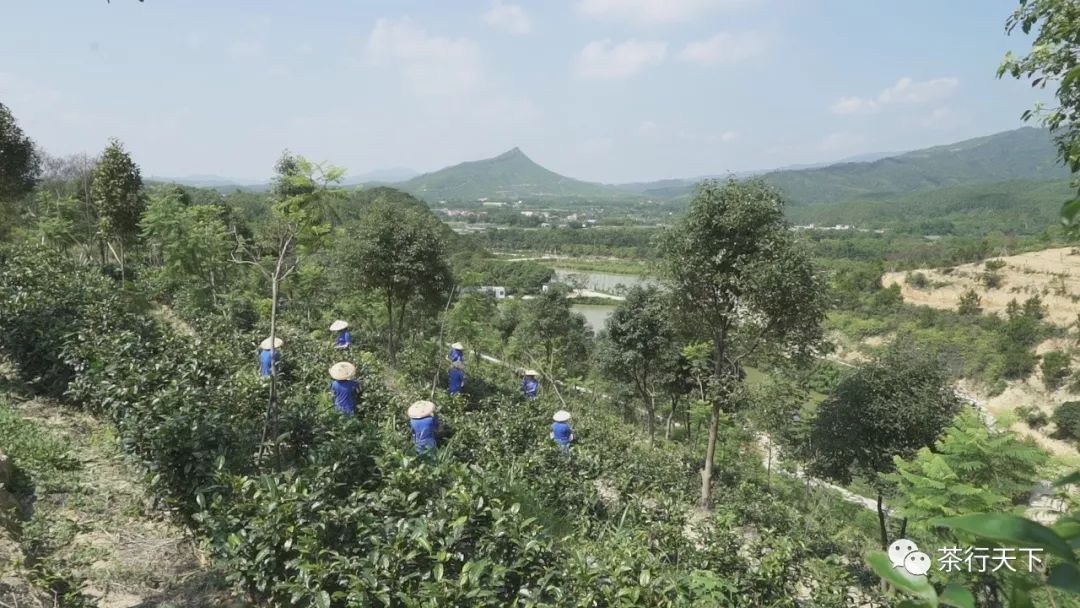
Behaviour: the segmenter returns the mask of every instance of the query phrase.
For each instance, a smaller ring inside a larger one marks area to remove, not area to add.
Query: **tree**
[[[130,243],[138,234],[140,220],[145,207],[145,201],[142,191],[142,180],[139,168],[117,139],[112,139],[104,151],[94,173],[92,188],[92,196],[98,217],[103,261],[105,248],[109,248],[120,267],[122,278],[125,278],[125,245]]]
[[[1076,439],[1080,438],[1080,401],[1072,401],[1063,403],[1056,408],[1052,415],[1052,420],[1055,424],[1057,428],[1056,434],[1060,437],[1072,439]]]
[[[982,312],[981,303],[981,298],[974,289],[969,289],[961,295],[958,301],[957,313],[963,316],[977,316]]]
[[[767,345],[797,360],[811,356],[822,342],[821,324],[826,306],[823,284],[804,249],[797,243],[783,214],[784,201],[776,190],[759,180],[740,182],[732,179],[725,182],[705,181],[699,187],[687,216],[660,236],[663,275],[676,301],[672,312],[688,326],[708,336],[712,343],[712,371],[709,395],[711,414],[708,443],[702,476],[701,505],[710,506],[712,476],[721,412],[733,409],[736,394],[745,376],[741,366],[746,357]]]
[[[1044,353],[1040,367],[1043,384],[1048,391],[1053,391],[1061,387],[1065,380],[1069,375],[1069,366],[1071,362],[1070,356],[1066,351],[1055,350]]]
[[[181,187],[173,187],[157,192],[152,196],[140,223],[142,236],[151,248],[151,257],[161,265],[167,280],[190,286],[201,292],[207,290],[211,304],[217,305],[217,286],[222,280],[234,242],[222,218],[222,208],[211,205],[193,205],[189,196]]]
[[[889,351],[878,361],[862,366],[840,383],[835,390],[820,406],[811,427],[809,451],[809,468],[812,473],[846,484],[856,477],[870,481],[876,488],[880,534],[883,549],[890,544],[883,501],[884,489],[879,474],[892,472],[894,465],[893,457],[909,458],[921,448],[931,446],[962,406],[941,364],[925,353],[901,346]]]
[[[553,287],[536,298],[524,302],[521,311],[521,318],[515,329],[512,337],[511,352],[528,360],[528,364],[553,377],[584,376],[583,367],[587,368],[593,337],[583,316],[572,311],[571,304],[564,289]]]
[[[469,293],[460,297],[446,316],[446,327],[447,337],[454,341],[463,341],[476,355],[487,342],[485,328],[487,324],[498,315],[498,309],[493,298],[487,295],[479,293]]]
[[[1048,455],[1029,439],[1022,439],[1010,432],[992,432],[973,411],[964,411],[957,417],[931,449],[925,446],[908,458],[894,457],[895,473],[884,474],[884,479],[897,487],[897,507],[904,517],[924,522],[937,518],[1009,508],[1016,500],[1025,498],[1037,481],[1039,468],[1045,463]]]
[[[670,320],[667,303],[656,287],[635,286],[607,320],[605,340],[597,358],[605,372],[617,380],[629,382],[645,407],[651,444],[655,439],[656,403],[659,383],[663,381],[666,373],[671,373],[679,364],[680,352]]]
[[[41,159],[32,140],[27,137],[18,125],[12,113],[4,104],[0,103],[0,204],[12,201],[30,192],[36,184],[41,171]]]
[[[271,194],[273,202],[271,216],[257,246],[252,246],[234,231],[237,245],[232,254],[232,261],[256,268],[270,284],[271,302],[269,337],[272,344],[277,336],[277,315],[281,283],[298,269],[305,254],[310,254],[320,246],[330,231],[329,213],[326,202],[340,193],[330,187],[340,182],[345,169],[313,163],[286,150],[275,165],[276,173]],[[268,435],[277,438],[276,425],[277,385],[275,365],[272,357],[269,391],[260,451],[261,458]]]
[[[1044,107],[1041,103],[1021,115],[1025,121],[1037,118],[1053,134],[1061,159],[1073,174],[1080,172],[1080,0],[1021,0],[1018,7],[1006,22],[1006,32],[1011,33],[1018,28],[1026,35],[1037,29],[1030,54],[1020,57],[1008,52],[998,70],[998,77],[1008,74],[1014,78],[1030,78],[1033,87],[1042,89],[1049,85],[1056,86],[1057,107]],[[1062,208],[1062,221],[1075,232],[1079,226],[1080,196],[1065,203]]]
[[[425,207],[399,204],[389,199],[378,198],[361,214],[354,234],[341,242],[342,248],[338,257],[357,286],[378,291],[386,305],[388,352],[391,362],[396,363],[401,337],[404,332],[406,315],[409,304],[414,301],[434,307],[451,288],[452,276],[445,259],[446,250],[437,219]]]

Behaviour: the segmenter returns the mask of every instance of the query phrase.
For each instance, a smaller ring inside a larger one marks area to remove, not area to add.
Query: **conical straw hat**
[[[329,374],[335,380],[340,380],[340,381],[352,379],[356,372],[356,367],[351,362],[339,362],[330,367]]]
[[[266,350],[281,348],[283,344],[283,340],[275,336],[272,348],[270,337],[265,339],[259,345],[260,349]]]
[[[553,420],[557,422],[564,422],[570,420],[571,415],[568,411],[562,410],[558,410],[553,416]]]
[[[459,350],[463,350],[464,349],[464,345],[460,342],[456,342],[451,345],[451,348]]]
[[[407,413],[410,418],[415,419],[424,418],[432,415],[435,409],[435,405],[433,402],[425,400],[415,401],[408,409]]]
[[[524,375],[529,376],[537,376],[539,375],[537,371],[532,369],[527,369],[524,371]]]
[[[340,331],[345,329],[349,327],[349,325],[346,321],[342,320],[336,320],[330,325],[329,330],[332,331]]]

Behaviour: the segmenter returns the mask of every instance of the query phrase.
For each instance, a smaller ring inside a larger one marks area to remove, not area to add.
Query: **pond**
[[[595,334],[603,329],[608,318],[612,314],[616,307],[615,305],[602,304],[598,305],[586,304],[575,304],[570,307],[572,311],[582,314],[585,318],[588,324]]]
[[[561,268],[554,268],[557,280],[566,282],[569,275],[576,275],[584,277],[586,284],[586,288],[603,293],[618,294],[618,284],[628,288],[638,285],[658,285],[657,281],[653,278],[633,275],[591,271],[583,271]]]

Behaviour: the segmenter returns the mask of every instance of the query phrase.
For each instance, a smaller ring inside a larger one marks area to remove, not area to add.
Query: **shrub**
[[[1057,428],[1057,435],[1064,438],[1075,439],[1080,438],[1080,401],[1070,401],[1060,405],[1054,410],[1052,419]]]
[[[1005,268],[1006,264],[1003,260],[995,259],[991,260],[987,260],[984,264],[985,269],[991,272],[995,272],[1004,268]]]
[[[921,272],[910,272],[904,277],[907,284],[918,289],[927,289],[930,285],[929,280],[925,274]]]
[[[1016,409],[1016,413],[1022,418],[1027,425],[1034,429],[1040,429],[1050,422],[1049,416],[1039,408],[1034,406],[1021,406]]]
[[[980,276],[980,280],[986,289],[996,289],[1001,287],[1004,283],[1002,275],[1000,273],[989,271],[985,271]]]
[[[959,315],[970,316],[974,316],[982,313],[981,302],[981,298],[974,289],[969,289],[959,298],[957,311]]]
[[[1069,354],[1063,351],[1056,350],[1047,352],[1043,355],[1040,367],[1043,383],[1047,390],[1053,391],[1059,388],[1068,376],[1070,371],[1069,368],[1071,361]]]

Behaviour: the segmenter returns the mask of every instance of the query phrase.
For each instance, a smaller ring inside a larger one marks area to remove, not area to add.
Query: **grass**
[[[606,259],[574,258],[550,259],[538,260],[538,263],[554,268],[588,272],[599,272],[637,276],[652,276],[653,272],[648,263],[639,261]]]
[[[43,430],[39,425],[18,416],[12,409],[8,399],[0,399],[0,445],[15,467],[11,490],[18,496],[27,496],[35,492],[35,486],[40,486],[41,491],[52,492],[63,491],[71,487],[81,466],[65,442]]]

